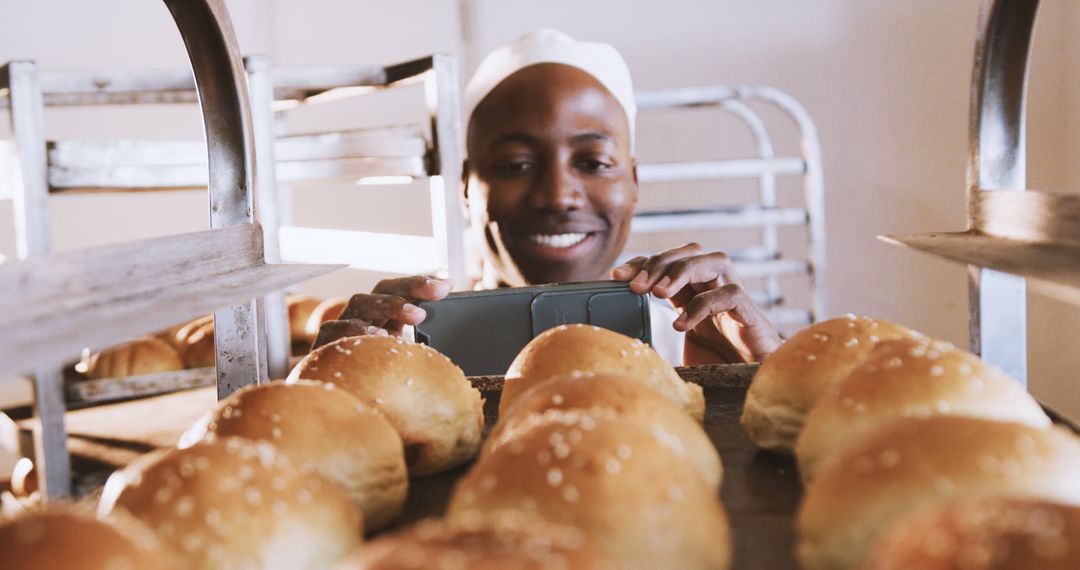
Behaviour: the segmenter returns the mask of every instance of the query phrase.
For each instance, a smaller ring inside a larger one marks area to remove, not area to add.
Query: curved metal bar
[[[246,76],[229,16],[223,0],[164,0],[172,15],[184,40],[192,66],[204,121],[209,163],[210,224],[213,229],[245,223],[254,223],[254,139]],[[243,386],[264,381],[268,378],[267,343],[264,307],[261,299],[252,299],[237,306],[215,311],[215,335],[219,397],[224,397]]]
[[[744,101],[739,99],[730,99],[719,102],[720,108],[742,120],[750,131],[755,140],[758,157],[764,159],[775,158],[775,153],[770,134],[764,122],[756,111]],[[759,177],[759,200],[762,205],[769,207],[776,206],[776,175],[771,172],[763,172]],[[764,247],[770,251],[777,251],[779,247],[779,234],[777,226],[770,225],[762,228],[762,239]],[[771,298],[780,298],[781,294],[779,277],[771,274],[766,280],[766,290]]]
[[[203,115],[209,156],[211,215],[211,228],[250,222],[253,218],[252,188],[254,167],[253,146],[249,100],[243,67],[229,16],[222,0],[165,0],[183,38],[191,62]]]
[[[975,215],[981,190],[1023,191],[1026,185],[1026,101],[1028,62],[1039,0],[986,0],[982,7],[973,69],[968,170],[969,230],[977,229]],[[1026,384],[1026,286],[1024,278],[969,265],[970,342],[972,350]]]

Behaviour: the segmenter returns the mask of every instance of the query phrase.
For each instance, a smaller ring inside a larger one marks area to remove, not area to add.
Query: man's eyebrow
[[[613,140],[613,137],[607,133],[602,131],[588,131],[574,136],[570,139],[572,143],[576,143],[594,141],[608,141]]]
[[[501,135],[491,143],[490,148],[494,148],[505,143],[522,143],[528,145],[532,145],[537,143],[538,139],[535,137],[526,133],[520,132],[512,132]]]

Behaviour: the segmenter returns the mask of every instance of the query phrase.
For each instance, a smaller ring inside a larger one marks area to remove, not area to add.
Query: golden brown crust
[[[468,521],[486,518],[496,521],[539,521],[578,528],[589,541],[617,558],[622,569],[682,568],[687,570],[728,568],[731,552],[728,521],[714,489],[708,486],[694,467],[677,456],[648,430],[632,420],[614,417],[614,413],[594,415],[577,410],[548,410],[544,421],[533,424],[531,429],[518,431],[513,440],[484,455],[460,482],[451,499],[446,518],[452,521]]]
[[[176,340],[179,346],[185,367],[190,369],[215,366],[216,362],[215,332],[213,315],[208,315],[187,324],[176,333]]]
[[[570,529],[550,528],[540,523],[513,526],[493,524],[485,521],[453,525],[444,521],[426,520],[407,529],[383,536],[357,549],[355,553],[338,566],[336,570],[448,570],[464,568],[471,570],[616,570],[618,567],[613,559],[587,544],[579,533]]]
[[[702,387],[684,381],[666,361],[650,347],[640,341],[600,327],[578,324],[555,327],[538,335],[519,353],[508,369],[498,411],[503,414],[519,395],[532,386],[554,376],[582,375],[587,373],[616,375],[636,379],[674,402],[700,422],[704,420],[704,398]]]
[[[87,373],[89,379],[118,378],[184,369],[180,354],[171,346],[159,338],[149,336],[132,340],[105,350],[90,357]]]
[[[798,554],[804,568],[852,568],[864,558],[875,537],[901,516],[927,504],[954,496],[995,494],[1080,502],[1080,443],[1075,436],[1057,428],[1040,429],[1021,424],[953,416],[897,419],[871,431],[841,450],[826,463],[806,492],[796,521],[800,539]]]
[[[83,570],[112,570],[120,568],[155,570],[176,568],[170,561],[170,557],[149,531],[136,521],[127,518],[111,523],[99,520],[90,514],[71,507],[59,507],[54,505],[45,510],[27,512],[6,521],[0,521],[0,567],[22,570],[53,570],[71,568]]]
[[[657,437],[683,459],[694,464],[710,486],[719,490],[722,479],[722,464],[719,454],[702,427],[671,401],[643,384],[622,376],[606,375],[589,375],[577,378],[565,376],[551,378],[533,386],[520,395],[504,414],[489,436],[482,453],[487,453],[513,439],[514,433],[549,410],[579,410],[591,412],[597,410],[611,410],[618,416],[631,420],[652,430]]]
[[[879,341],[920,336],[916,332],[891,322],[860,316],[849,315],[814,324],[802,330],[783,344],[762,363],[749,388],[741,421],[752,441],[762,448],[781,453],[791,454],[807,414],[823,393],[853,370]]]
[[[349,299],[346,297],[339,297],[325,300],[316,307],[309,316],[305,326],[306,335],[313,343],[318,335],[320,327],[325,323],[339,318],[347,307]]]
[[[314,340],[314,336],[309,335],[307,329],[307,323],[312,314],[323,301],[317,298],[303,295],[286,295],[286,301],[290,330],[290,339],[295,344],[305,344],[310,345]]]
[[[960,569],[983,570],[1072,570],[1080,567],[1080,506],[1035,500],[997,497],[959,498],[929,507],[904,518],[889,529],[878,541],[864,568],[868,570],[945,570]]]
[[[399,515],[406,498],[408,480],[401,437],[381,413],[343,390],[336,390],[333,384],[301,381],[291,384],[277,382],[244,388],[221,402],[217,410],[198,421],[181,440],[181,447],[187,447],[208,436],[235,436],[272,444],[294,464],[308,467],[346,487],[353,502],[363,514],[365,529],[370,532],[384,527]]]
[[[104,516],[125,509],[152,529],[160,540],[173,550],[183,568],[327,568],[354,547],[362,532],[361,517],[342,486],[317,474],[293,466],[269,444],[228,437],[198,443],[192,447],[150,454],[110,476],[103,491],[99,510]]]
[[[287,382],[303,379],[333,383],[382,412],[402,437],[410,476],[425,475],[450,469],[471,459],[478,452],[483,428],[483,399],[459,368],[447,358],[430,347],[391,337],[365,336],[343,338],[318,348],[302,360],[290,373]]]
[[[808,415],[796,447],[800,473],[805,481],[809,481],[826,458],[872,428],[899,417],[925,417],[933,415],[956,415],[1023,423],[1041,428],[1049,427],[1051,422],[1038,404],[1019,383],[975,356],[947,343],[924,337],[880,342],[853,372],[822,397]]]

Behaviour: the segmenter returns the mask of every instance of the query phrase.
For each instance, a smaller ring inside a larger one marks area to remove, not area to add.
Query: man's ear
[[[470,175],[470,167],[467,159],[463,161],[461,172],[461,183],[463,203],[467,206],[468,204],[468,186]]]

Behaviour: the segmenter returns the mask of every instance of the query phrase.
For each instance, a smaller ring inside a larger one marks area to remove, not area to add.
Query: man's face
[[[636,174],[630,148],[628,117],[614,97],[592,76],[576,68],[559,64],[540,64],[521,69],[499,84],[477,107],[469,124],[466,196],[474,229],[481,231],[486,262],[496,271],[501,282],[513,286],[603,279],[626,243],[637,198]]]

